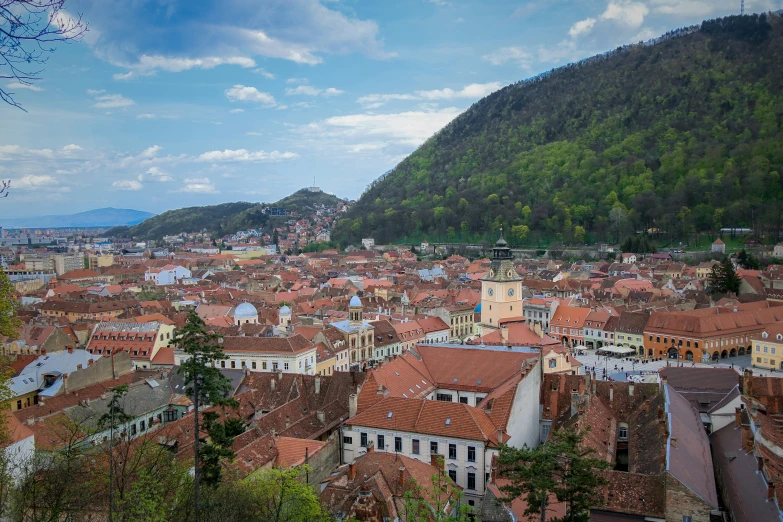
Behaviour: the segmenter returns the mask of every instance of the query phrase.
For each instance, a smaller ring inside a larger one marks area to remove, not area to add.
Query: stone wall
[[[318,486],[322,480],[328,476],[334,468],[339,465],[339,442],[338,438],[341,434],[339,430],[333,433],[329,438],[326,445],[318,452],[314,455],[309,457],[307,463],[312,469],[309,474],[308,483],[312,486]]]
[[[128,352],[123,351],[111,357],[100,357],[91,365],[86,368],[81,369],[68,375],[63,386],[63,393],[69,393],[106,380],[117,378],[133,371],[133,366]]]

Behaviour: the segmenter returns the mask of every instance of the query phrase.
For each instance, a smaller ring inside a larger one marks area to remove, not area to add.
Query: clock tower
[[[515,270],[511,251],[503,237],[502,228],[500,236],[493,249],[490,269],[482,279],[481,308],[481,321],[478,334],[483,335],[499,329],[499,320],[512,317],[520,317],[524,314],[522,308],[521,283],[522,279]]]

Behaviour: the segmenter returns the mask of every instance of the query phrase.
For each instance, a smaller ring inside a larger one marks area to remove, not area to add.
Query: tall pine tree
[[[178,330],[173,341],[174,345],[188,356],[181,364],[178,372],[184,375],[187,395],[192,398],[194,405],[194,508],[195,522],[199,522],[200,508],[199,485],[201,476],[200,461],[201,456],[200,443],[206,442],[199,437],[199,410],[202,405],[232,405],[236,403],[227,397],[231,390],[230,380],[224,376],[217,367],[217,362],[229,358],[224,354],[220,344],[221,336],[208,331],[204,321],[192,310],[184,327]]]

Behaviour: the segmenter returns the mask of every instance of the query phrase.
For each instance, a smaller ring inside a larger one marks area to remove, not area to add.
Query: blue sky
[[[109,206],[161,212],[167,209],[232,201],[274,201],[312,182],[343,197],[357,198],[369,182],[392,167],[472,103],[500,87],[560,65],[709,18],[738,13],[740,0],[219,0],[67,0],[67,15],[82,14],[91,30],[81,42],[58,47],[33,90],[5,82],[28,113],[0,104],[0,177],[12,180],[12,194],[2,201],[1,217],[69,213]],[[746,0],[746,12],[783,8],[783,0]]]

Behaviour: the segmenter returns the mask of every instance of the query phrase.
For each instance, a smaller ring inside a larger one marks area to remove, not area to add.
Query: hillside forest
[[[691,239],[697,232],[718,235],[721,228],[744,227],[766,242],[779,242],[783,209],[783,91],[783,20],[773,13],[711,20],[664,35],[654,41],[626,46],[506,87],[477,102],[370,187],[337,226],[333,237],[344,243],[358,243],[363,236],[383,243],[424,237],[463,241],[505,227],[515,245],[542,240],[571,242],[620,241],[634,234],[648,234],[662,243]]]

